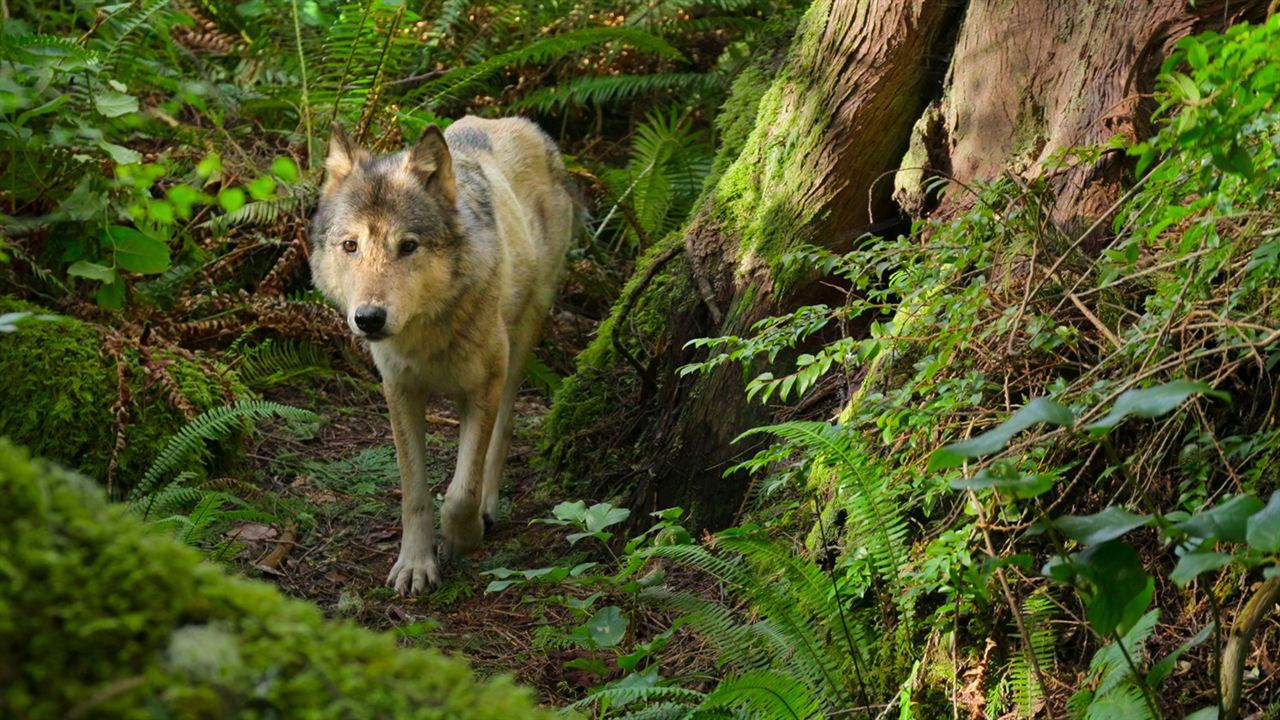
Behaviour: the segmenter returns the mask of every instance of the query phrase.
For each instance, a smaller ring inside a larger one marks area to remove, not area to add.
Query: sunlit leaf
[[[1041,397],[1033,399],[1006,421],[979,436],[941,448],[933,453],[928,465],[929,471],[961,466],[966,459],[1001,451],[1017,433],[1039,423],[1046,423],[1061,426],[1070,426],[1074,421],[1074,416],[1069,409],[1048,398]]]

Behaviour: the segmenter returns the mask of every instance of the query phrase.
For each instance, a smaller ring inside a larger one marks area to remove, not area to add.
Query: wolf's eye
[[[405,239],[401,241],[399,248],[399,252],[401,256],[406,256],[414,252],[419,246],[419,242],[414,239]]]
[[[344,240],[341,244],[342,249],[349,254],[355,253],[358,247],[358,243],[355,240],[349,239],[348,240]]]

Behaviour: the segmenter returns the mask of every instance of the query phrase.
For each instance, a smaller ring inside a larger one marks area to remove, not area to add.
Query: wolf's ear
[[[450,205],[456,204],[456,188],[450,152],[439,128],[434,125],[429,125],[416,145],[410,149],[407,158],[407,169],[429,190],[437,190]]]
[[[323,190],[326,194],[334,189],[342,180],[348,176],[358,162],[367,159],[368,155],[366,151],[356,145],[346,134],[338,123],[333,123],[328,153],[325,162],[326,175]]]

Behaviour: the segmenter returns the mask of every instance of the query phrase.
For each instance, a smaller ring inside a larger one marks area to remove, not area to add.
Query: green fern
[[[611,75],[578,77],[556,86],[541,88],[515,101],[511,106],[514,111],[533,110],[544,114],[574,106],[606,105],[643,96],[649,96],[661,93],[671,96],[678,94],[683,97],[701,94],[713,95],[723,93],[727,87],[727,80],[717,75],[691,72],[677,73],[672,72],[647,75]]]
[[[206,411],[187,424],[172,437],[144,474],[141,482],[131,491],[130,498],[134,500],[152,494],[170,484],[174,480],[168,476],[185,463],[201,461],[208,454],[206,443],[213,440],[224,439],[248,422],[274,417],[280,417],[293,422],[304,423],[318,423],[318,418],[313,412],[268,401],[251,400],[238,402]]]
[[[405,102],[418,100],[417,109],[435,109],[443,100],[460,98],[462,94],[479,86],[483,81],[509,67],[547,62],[581,50],[616,42],[626,43],[638,50],[666,59],[682,59],[681,53],[663,39],[644,31],[631,28],[618,27],[614,28],[590,28],[536,40],[516,50],[500,53],[473,65],[457,68],[405,95]]]
[[[644,557],[665,559],[706,572],[724,584],[731,598],[724,601],[661,589],[646,590],[644,599],[684,613],[687,622],[721,651],[721,662],[736,672],[701,702],[700,709],[736,709],[766,717],[812,716],[817,710],[832,711],[851,706],[856,696],[866,694],[859,668],[865,666],[868,655],[860,628],[844,610],[830,578],[813,563],[752,529],[722,533],[715,538],[718,553],[697,545],[660,546],[643,551]],[[745,602],[760,619],[749,623],[729,602]]]
[[[705,697],[700,706],[701,711],[728,708],[747,712],[750,716],[783,720],[806,720],[817,715],[820,704],[808,687],[789,674],[783,672],[760,670],[722,680],[713,691]]]
[[[622,214],[628,221],[621,232],[634,243],[653,242],[675,229],[696,203],[712,165],[712,152],[703,132],[692,128],[675,112],[653,112],[636,131],[631,157],[626,167],[605,172],[602,178],[613,199],[613,205],[599,225],[602,231],[613,219],[619,218],[618,208],[624,206],[632,210]]]
[[[1027,597],[1023,602],[1022,621],[1030,638],[1030,647],[1024,647],[1011,658],[1007,671],[1008,687],[1011,694],[1016,716],[1020,718],[1034,718],[1045,702],[1038,679],[1033,670],[1033,658],[1044,672],[1049,673],[1055,656],[1055,638],[1050,624],[1055,608],[1051,599],[1042,591]]]
[[[846,427],[822,422],[803,422],[797,421],[755,428],[742,437],[763,433],[775,435],[811,455],[818,464],[836,475],[836,485],[848,514],[845,527],[848,542],[851,546],[863,548],[871,560],[872,567],[896,589],[902,589],[903,575],[908,556],[908,525],[895,492],[887,483],[890,473],[881,471],[876,461],[857,452]],[[895,592],[905,603],[908,593]]]
[[[269,339],[251,348],[237,350],[238,359],[237,372],[239,378],[251,389],[260,391],[297,381],[303,378],[319,376],[331,372],[330,358],[319,347],[309,342]]]
[[[308,179],[298,183],[282,186],[278,196],[265,200],[250,202],[231,212],[215,216],[200,225],[216,233],[222,233],[233,228],[271,226],[282,218],[304,214],[304,208],[309,199],[314,197],[318,187],[314,179]]]

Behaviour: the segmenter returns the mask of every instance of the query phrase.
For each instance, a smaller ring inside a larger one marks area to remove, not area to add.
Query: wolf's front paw
[[[441,576],[436,556],[429,550],[422,552],[408,552],[402,547],[399,557],[391,570],[387,580],[388,585],[395,588],[401,596],[412,596],[440,586]]]
[[[446,559],[458,558],[468,554],[480,546],[483,540],[485,527],[478,510],[467,512],[452,512],[447,503],[442,512],[441,525],[443,540],[441,547],[441,556]]]

